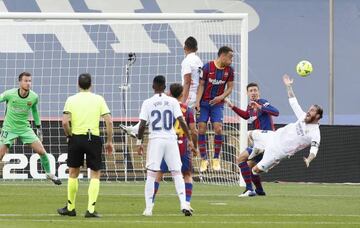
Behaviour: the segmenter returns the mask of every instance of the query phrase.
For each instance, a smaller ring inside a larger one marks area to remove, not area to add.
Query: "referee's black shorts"
[[[86,160],[87,168],[96,171],[100,170],[102,167],[102,139],[98,136],[91,135],[91,138],[87,135],[72,135],[69,140],[68,147],[68,154],[67,163],[68,167],[77,168],[83,166],[84,162],[84,154],[86,154]]]

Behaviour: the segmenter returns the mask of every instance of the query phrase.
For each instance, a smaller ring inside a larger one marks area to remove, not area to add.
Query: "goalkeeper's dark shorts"
[[[69,138],[68,147],[68,154],[67,163],[68,167],[74,168],[78,168],[84,165],[84,159],[85,159],[84,155],[86,155],[86,162],[87,168],[96,171],[100,170],[102,167],[102,141],[99,136],[89,135],[91,136],[85,135],[74,135]]]

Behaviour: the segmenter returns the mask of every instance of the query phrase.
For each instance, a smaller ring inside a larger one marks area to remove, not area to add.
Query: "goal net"
[[[229,46],[234,50],[233,67],[235,71],[235,85],[230,98],[239,107],[245,108],[247,103],[245,88],[247,81],[247,15],[239,14],[107,14],[3,13],[0,18],[0,92],[18,87],[17,75],[26,70],[32,74],[32,88],[39,96],[39,107],[44,137],[43,143],[50,156],[52,168],[60,178],[67,178],[67,146],[61,125],[62,110],[67,97],[77,92],[77,78],[80,73],[87,72],[93,76],[92,91],[103,96],[107,102],[114,120],[114,138],[115,152],[111,155],[104,155],[104,169],[102,178],[107,180],[138,181],[146,179],[145,158],[136,154],[135,140],[127,136],[119,127],[120,123],[128,126],[137,124],[141,102],[153,95],[152,84],[153,77],[160,74],[166,77],[168,89],[171,83],[181,83],[181,63],[184,57],[183,44],[188,36],[194,36],[198,42],[198,54],[204,63],[216,59],[218,48],[225,45]],[[224,107],[224,142],[221,152],[221,162],[222,170],[216,172],[210,169],[203,173],[199,173],[199,157],[193,160],[195,181],[223,184],[239,184],[241,179],[235,158],[246,146],[247,123],[243,121],[229,108]],[[0,179],[44,179],[45,175],[40,165],[39,156],[34,153],[18,139],[0,164]],[[213,141],[214,133],[210,125],[207,132],[207,148],[211,159],[214,150]],[[87,178],[88,172],[84,167],[80,178]],[[2,121],[5,114],[5,105],[1,105]]]

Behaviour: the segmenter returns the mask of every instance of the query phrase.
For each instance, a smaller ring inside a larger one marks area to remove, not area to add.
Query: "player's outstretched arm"
[[[111,155],[114,149],[112,141],[113,135],[113,122],[110,114],[106,114],[102,116],[105,121],[106,129],[106,133],[107,141],[105,145],[105,149],[107,153]]]
[[[290,98],[295,97],[295,95],[292,88],[292,86],[293,82],[295,81],[288,76],[290,75],[284,74],[283,79],[283,81],[287,89],[289,99]]]
[[[248,118],[249,120],[250,116],[249,112],[243,110],[237,107],[233,104],[229,98],[225,98],[224,101],[229,107],[230,108],[238,115],[242,118],[247,120]]]
[[[283,81],[286,86],[288,94],[289,100],[289,102],[297,118],[299,119],[304,117],[305,113],[302,109],[297,100],[294,93],[292,87],[293,81],[294,80],[290,78],[289,75],[285,74],[283,77]]]

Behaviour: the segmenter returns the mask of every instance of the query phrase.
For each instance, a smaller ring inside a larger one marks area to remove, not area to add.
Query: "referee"
[[[95,206],[99,191],[102,147],[102,143],[99,130],[99,124],[101,116],[105,120],[106,126],[107,141],[105,147],[107,153],[111,154],[113,150],[112,138],[113,132],[112,120],[109,109],[103,97],[90,92],[91,86],[91,75],[87,73],[82,73],[78,79],[78,84],[80,92],[72,96],[68,97],[64,107],[62,124],[66,135],[68,139],[68,153],[67,164],[69,168],[69,173],[67,193],[67,205],[63,208],[57,210],[60,215],[76,216],[75,205],[75,200],[78,189],[78,178],[80,171],[80,166],[83,166],[84,160],[84,155],[86,155],[86,162],[87,166],[91,171],[90,178],[91,178],[88,190],[88,208],[85,214],[85,218],[100,217],[95,210]]]

